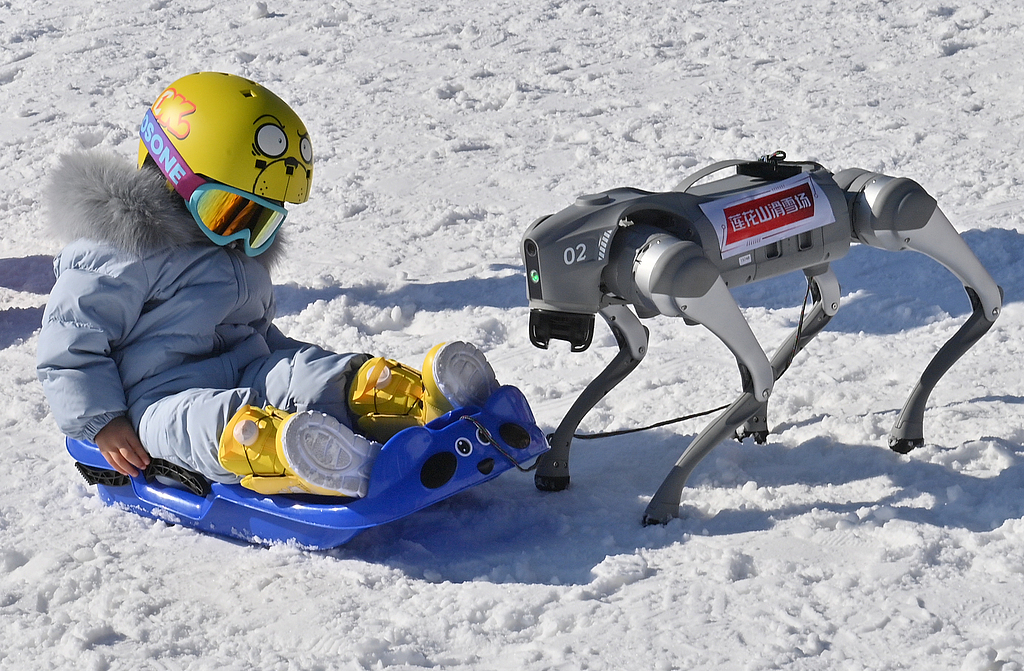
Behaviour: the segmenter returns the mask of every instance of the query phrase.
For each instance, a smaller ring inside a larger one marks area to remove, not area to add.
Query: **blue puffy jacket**
[[[113,418],[128,414],[149,453],[228,483],[238,478],[221,467],[215,454],[221,429],[241,405],[270,403],[286,410],[319,409],[349,424],[346,395],[351,372],[366,358],[361,355],[339,355],[285,337],[272,323],[276,303],[268,269],[281,243],[254,259],[232,248],[218,247],[208,240],[157,171],[141,170],[115,158],[85,153],[64,157],[49,194],[50,219],[59,233],[73,240],[55,259],[56,282],[49,297],[38,342],[38,373],[59,428],[73,438],[91,440]]]

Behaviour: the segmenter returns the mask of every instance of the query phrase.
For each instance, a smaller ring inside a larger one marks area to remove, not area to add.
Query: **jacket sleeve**
[[[118,344],[129,335],[143,309],[149,285],[142,262],[120,258],[113,252],[69,260],[62,253],[55,262],[58,276],[44,312],[37,353],[37,372],[57,424],[64,433],[72,438],[90,440],[112,419],[128,412],[125,396],[116,360]]]

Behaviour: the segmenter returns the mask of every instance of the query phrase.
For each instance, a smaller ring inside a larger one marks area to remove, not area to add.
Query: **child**
[[[311,142],[303,123],[289,106],[264,87],[234,75],[199,72],[177,80],[161,93],[142,121],[138,167],[105,156],[83,153],[64,157],[48,192],[52,224],[72,241],[55,259],[56,282],[46,308],[38,343],[38,374],[58,424],[69,437],[94,441],[113,469],[134,477],[156,456],[221,482],[238,483],[265,494],[299,492],[363,497],[378,445],[402,428],[427,422],[456,407],[482,404],[498,386],[491,368],[477,348],[457,341],[430,350],[421,373],[391,360],[360,354],[337,354],[285,337],[274,325],[274,292],[268,269],[279,256],[285,202],[302,203],[309,197],[313,162]]]

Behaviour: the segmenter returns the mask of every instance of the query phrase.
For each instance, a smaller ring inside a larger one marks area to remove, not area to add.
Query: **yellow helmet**
[[[149,110],[187,170],[204,179],[227,185],[246,193],[277,202],[303,203],[309,198],[313,164],[312,145],[304,124],[295,112],[281,99],[263,86],[238,76],[222,73],[202,72],[185,76],[173,82],[160,94]],[[140,141],[139,167],[152,155],[144,139]],[[160,168],[167,174],[166,164]]]

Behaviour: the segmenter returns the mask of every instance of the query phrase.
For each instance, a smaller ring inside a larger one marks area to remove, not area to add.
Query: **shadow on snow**
[[[38,255],[20,258],[0,258],[0,287],[17,291],[45,295],[49,293],[54,284],[53,261],[51,256]],[[29,337],[40,328],[43,308],[39,306],[26,308],[8,308],[0,311],[0,350]]]
[[[320,300],[329,301],[345,295],[358,302],[386,309],[395,306],[413,305],[418,309],[437,311],[446,309],[457,310],[467,307],[489,307],[501,309],[523,308],[527,306],[525,279],[523,273],[495,278],[472,278],[425,284],[408,284],[390,292],[382,285],[366,285],[352,288],[330,287],[315,289],[290,285],[279,285],[275,287],[279,315],[297,314],[310,305]]]
[[[941,265],[924,255],[910,252],[894,253],[857,244],[841,259],[832,263],[844,297],[839,312],[825,330],[856,333],[889,334],[922,326],[947,316],[960,317],[969,314],[970,303],[959,281]],[[276,287],[280,315],[296,314],[318,300],[329,301],[343,296],[384,309],[397,305],[429,310],[458,310],[466,307],[523,308],[528,306],[525,275],[518,266],[494,266],[489,270],[516,269],[516,274],[495,278],[471,278],[442,282],[406,285],[389,291],[382,284],[349,288],[344,287],[310,288],[282,284]],[[1014,230],[991,229],[966,231],[963,237],[1005,292],[1004,302],[1024,301],[1024,238]],[[761,307],[772,310],[799,307],[804,295],[805,281],[801,272],[792,272],[783,276],[735,288],[733,294],[741,308]]]
[[[883,445],[846,444],[821,436],[794,447],[726,441],[696,468],[684,493],[684,500],[698,500],[703,496],[745,498],[740,491],[748,481],[756,482],[760,494],[771,488],[773,494],[739,502],[706,518],[684,503],[681,519],[663,527],[644,528],[639,524],[646,503],[694,434],[678,435],[659,429],[637,437],[612,438],[575,444],[571,488],[559,493],[543,493],[534,489],[532,474],[512,473],[389,525],[369,530],[332,555],[386,564],[420,577],[457,582],[480,580],[561,585],[587,585],[595,578],[591,570],[611,555],[631,555],[641,548],[664,548],[694,535],[722,536],[768,530],[784,521],[805,517],[813,528],[831,532],[839,520],[876,527],[894,519],[922,525],[986,532],[1024,514],[1024,448],[999,438],[981,437],[978,450],[992,448],[1006,452],[1013,463],[993,477],[977,477],[947,466],[895,454]],[[832,487],[874,481],[858,489],[880,491],[879,499],[860,497],[838,500],[824,498]],[[823,490],[819,493],[802,491],[798,502],[778,490],[794,485]],[[871,510],[862,520],[856,513]]]
[[[825,330],[854,333],[889,334],[922,326],[948,315],[953,317],[966,316],[970,311],[970,303],[958,279],[937,262],[921,254],[912,252],[891,252],[855,243],[846,256],[831,264],[840,284],[843,300],[838,313]],[[962,234],[965,240],[1004,291],[1004,303],[1024,301],[1024,238],[1014,230],[990,229],[983,231],[971,230]],[[772,309],[799,307],[807,284],[801,272],[793,273],[734,289],[733,293],[742,308],[761,307]]]

